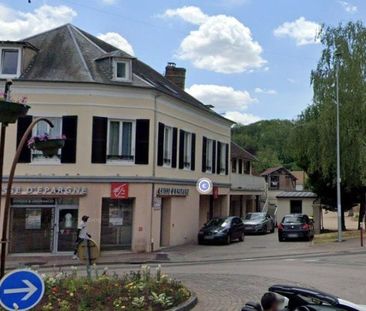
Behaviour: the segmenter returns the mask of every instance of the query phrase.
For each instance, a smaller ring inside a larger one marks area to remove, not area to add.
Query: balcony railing
[[[231,186],[233,189],[244,190],[261,191],[265,191],[266,186],[265,185],[265,179],[262,177],[244,174],[238,174],[232,173],[231,176]]]

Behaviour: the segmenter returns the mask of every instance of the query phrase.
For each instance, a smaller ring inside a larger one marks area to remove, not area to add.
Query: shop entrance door
[[[62,205],[60,206],[56,206],[55,215],[55,221],[54,228],[55,226],[54,245],[54,252],[69,252],[73,250],[77,236],[78,218],[78,206],[66,206]]]

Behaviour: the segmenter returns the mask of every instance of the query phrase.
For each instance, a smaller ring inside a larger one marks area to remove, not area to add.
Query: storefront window
[[[52,218],[53,220],[53,209],[48,207],[38,208],[28,207],[30,208],[12,208],[11,227],[11,235],[10,252],[15,253],[38,252],[50,252],[52,247],[53,233]]]
[[[104,198],[102,205],[102,219],[101,242],[101,246],[102,250],[129,249],[131,248],[132,238],[133,204],[133,200],[130,199],[126,200],[115,200]]]

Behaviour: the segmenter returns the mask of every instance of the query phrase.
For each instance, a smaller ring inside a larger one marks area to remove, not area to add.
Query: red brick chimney
[[[166,78],[179,87],[184,90],[185,88],[186,69],[184,68],[176,67],[176,64],[172,62],[169,62],[166,67],[165,76]]]

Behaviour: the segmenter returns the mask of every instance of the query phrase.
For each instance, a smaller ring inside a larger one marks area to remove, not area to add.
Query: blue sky
[[[204,0],[188,1],[168,0],[32,0],[31,5],[25,0],[0,0],[0,39],[18,39],[69,22],[91,33],[122,47],[162,73],[168,60],[187,68],[186,90],[206,103],[214,105],[217,111],[239,122],[248,123],[261,119],[285,118],[290,119],[294,118],[311,102],[310,71],[315,67],[321,51],[321,45],[315,40],[315,33],[321,23],[334,25],[351,20],[364,20],[366,4],[363,0],[340,1],[336,0]]]

